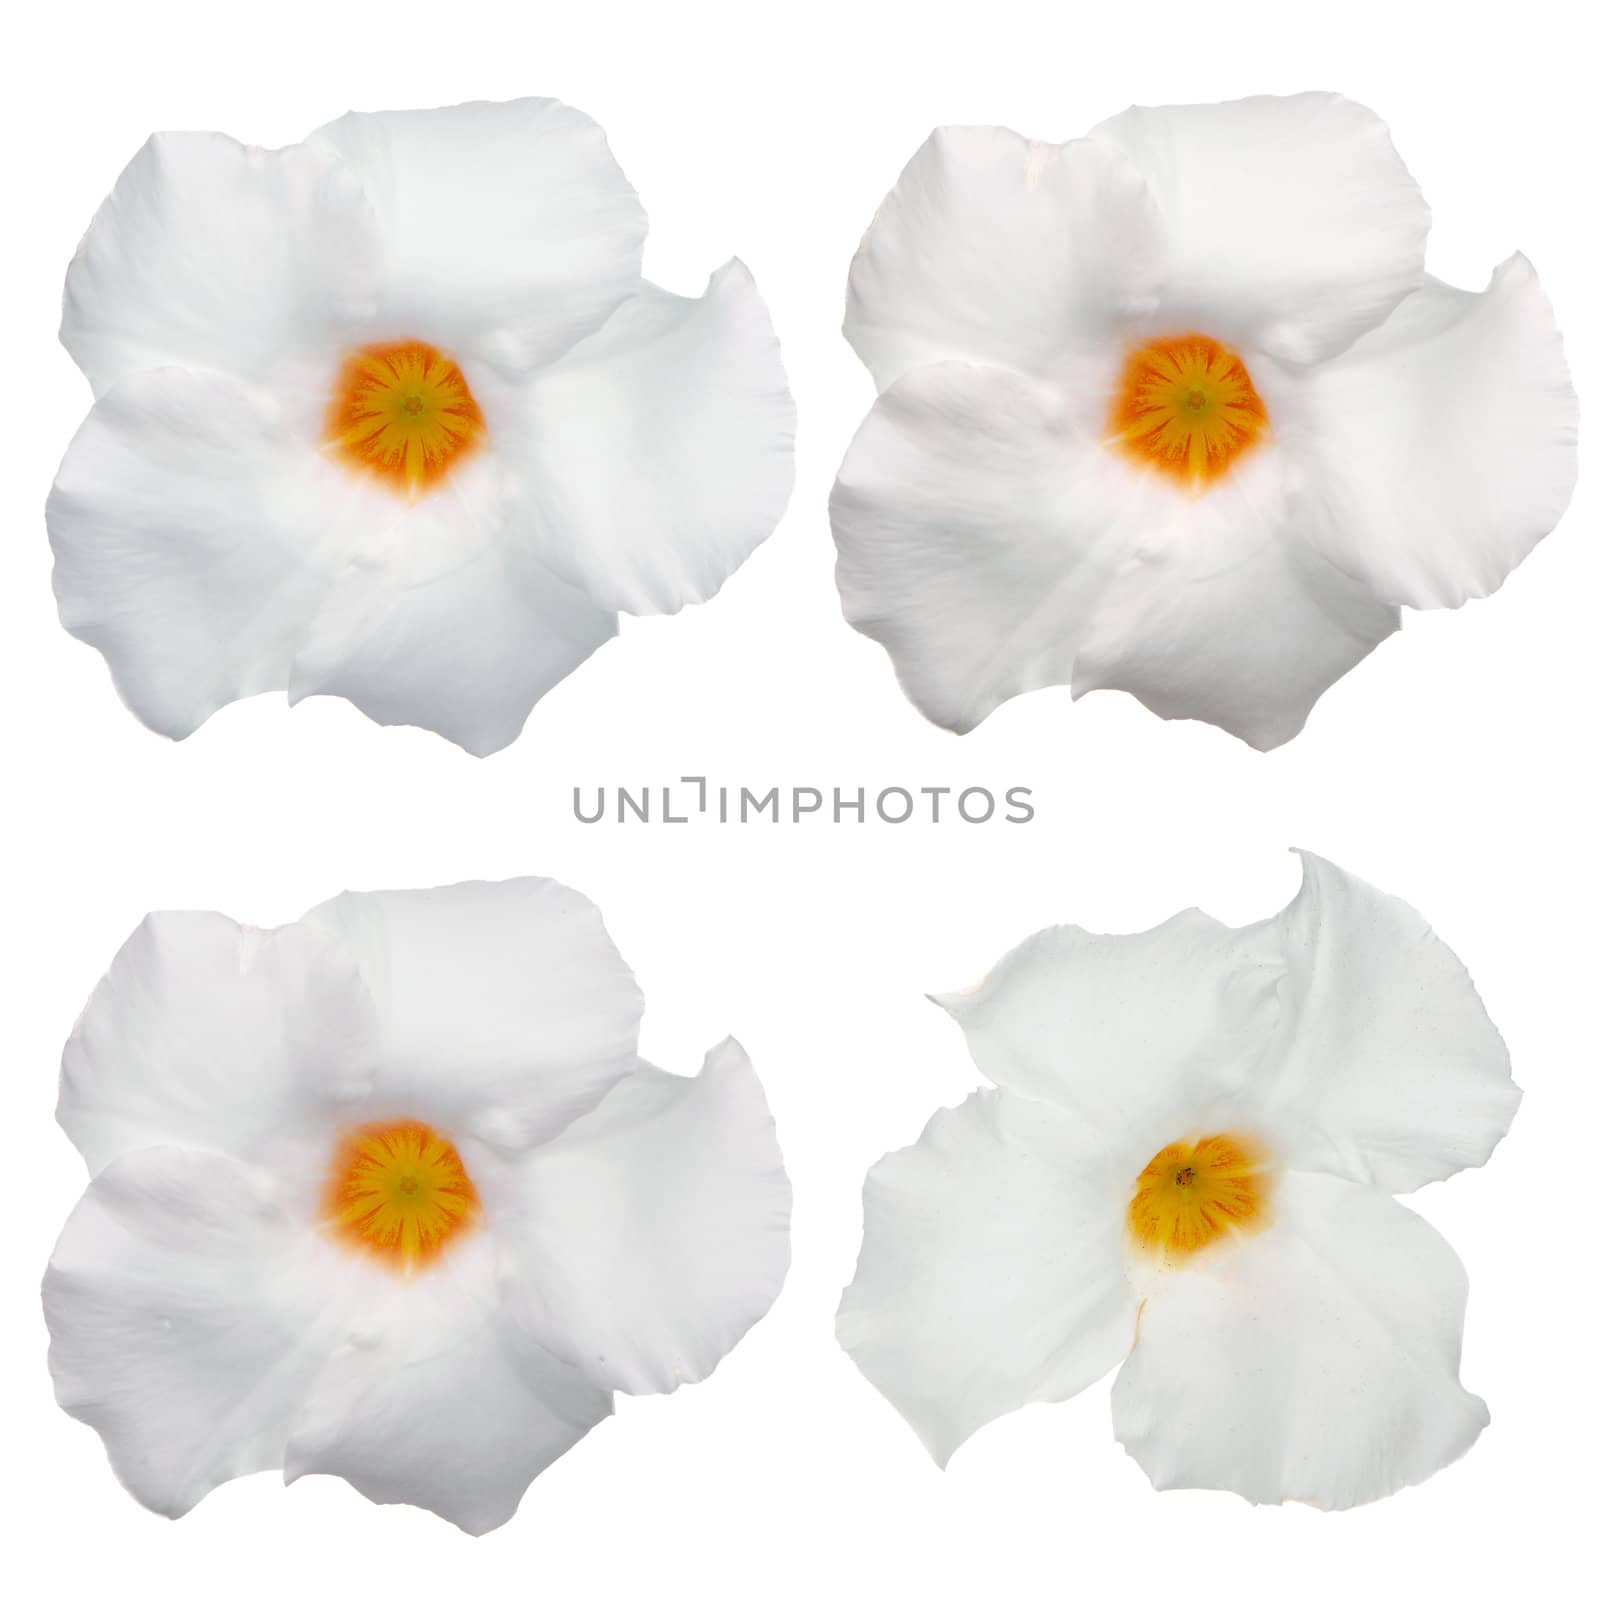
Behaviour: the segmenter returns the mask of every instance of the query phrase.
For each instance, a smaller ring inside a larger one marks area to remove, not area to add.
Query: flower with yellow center
[[[61,466],[47,509],[62,624],[104,654],[126,704],[154,730],[182,739],[228,702],[270,690],[344,696],[378,722],[426,726],[481,756],[514,740],[537,702],[617,632],[619,613],[662,614],[708,599],[776,525],[792,484],[793,411],[771,322],[749,272],[736,260],[717,270],[699,299],[668,294],[641,278],[645,215],[595,123],[548,98],[346,116],[282,151],[249,148],[217,133],[158,134],[132,159],[68,268],[62,338],[98,396]]]
[[[866,1180],[862,1255],[837,1317],[840,1343],[943,1463],[976,1428],[1029,1402],[1066,1399],[1122,1364],[1111,1392],[1114,1432],[1158,1487],[1218,1487],[1257,1501],[1352,1506],[1421,1480],[1453,1460],[1477,1438],[1488,1412],[1457,1378],[1466,1278],[1445,1240],[1393,1196],[1487,1159],[1518,1104],[1503,1045],[1460,964],[1409,908],[1311,856],[1299,897],[1271,920],[1235,930],[1193,910],[1141,935],[1101,936],[1059,926],[1024,942],[975,989],[940,1001],[962,1027],[978,1069],[996,1085],[933,1117],[917,1144],[884,1158]]]
[[[63,1057],[60,1118],[94,1175],[57,1243],[43,1289],[59,1403],[101,1432],[119,1478],[144,1505],[176,1517],[228,1478],[269,1468],[341,1475],[374,1500],[413,1502],[478,1533],[509,1518],[532,1479],[612,1412],[614,1392],[661,1393],[703,1378],[771,1304],[787,1268],[789,1188],[761,1087],[741,1047],[724,1040],[693,1078],[664,1073],[638,1060],[639,990],[589,901],[547,879],[342,897],[271,933],[201,912],[147,917],[91,999]]]
[[[1319,697],[1399,626],[1402,607],[1449,607],[1492,592],[1563,515],[1576,476],[1576,402],[1552,311],[1527,260],[1515,255],[1474,295],[1426,276],[1427,207],[1377,117],[1340,96],[1316,93],[1212,105],[1134,108],[1061,145],[986,126],[937,129],[878,209],[851,264],[845,331],[880,389],[840,468],[830,505],[845,618],[888,650],[901,686],[928,719],[964,734],[1010,697],[1050,685],[1126,691],[1162,717],[1205,720],[1263,750],[1296,736]]]

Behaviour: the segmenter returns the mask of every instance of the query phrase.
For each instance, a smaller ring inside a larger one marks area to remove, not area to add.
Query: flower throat
[[[1129,352],[1109,420],[1110,442],[1131,459],[1180,481],[1197,493],[1213,484],[1267,434],[1267,412],[1239,356],[1208,336],[1192,333],[1150,341]]]
[[[348,355],[338,373],[325,424],[325,443],[333,457],[413,498],[432,488],[481,443],[485,434],[483,416],[455,360],[420,340],[362,346]]]

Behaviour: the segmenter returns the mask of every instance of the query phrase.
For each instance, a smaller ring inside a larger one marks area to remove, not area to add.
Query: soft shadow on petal
[[[844,332],[883,390],[915,365],[953,359],[995,364],[1044,377],[1055,376],[1064,351],[1089,338],[1116,342],[1119,321],[1149,310],[1159,284],[1161,224],[1148,188],[1132,163],[1105,143],[1032,141],[1001,127],[947,127],[936,130],[913,157],[877,213],[852,264]]]
[[[788,1269],[791,1192],[770,1112],[751,1062],[731,1038],[711,1051],[697,1077],[677,1077],[642,1064],[560,1137],[531,1154],[513,1183],[516,1213],[507,1216],[497,1238],[508,1273],[507,1293],[525,1325],[598,1384],[633,1394],[662,1393],[705,1377],[772,1305]]]
[[[777,525],[792,490],[795,416],[770,318],[747,268],[736,260],[716,272],[701,299],[678,297],[648,284],[597,332],[531,381],[521,412],[518,440],[509,445],[520,490],[510,536],[530,539],[539,558],[600,605],[637,614],[667,613],[710,598]]]
[[[1130,109],[1097,126],[1088,139],[1124,154],[1150,186],[1163,219],[1165,285],[1158,314],[1167,331],[1196,331],[1295,363],[1326,358],[1383,320],[1403,296],[1421,284],[1429,214],[1419,190],[1395,150],[1386,127],[1371,111],[1338,95],[1316,92],[1283,97],[1261,96],[1217,104]]]
[[[983,1424],[1031,1402],[1066,1399],[1098,1379],[1126,1355],[1135,1335],[1136,1297],[1127,1276],[1123,1231],[1128,1181],[1106,1162],[1099,1136],[1071,1112],[1000,1091],[982,1091],[955,1108],[938,1111],[916,1144],[886,1157],[869,1172],[864,1191],[864,1239],[857,1272],[840,1305],[836,1333],[847,1353],[905,1417],[941,1466]]]
[[[1175,1136],[1227,1125],[1254,1096],[1279,1024],[1281,960],[1271,938],[1254,929],[1234,929],[1191,909],[1150,930],[1128,935],[1096,935],[1068,925],[1039,932],[1007,955],[975,991],[937,999],[960,1025],[979,1070],[998,1085],[1066,1108],[1094,1132],[1107,1158],[1122,1163],[1124,1184],[1130,1185],[1145,1162]]]
[[[1378,600],[1312,549],[1305,532],[1324,514],[1320,506],[1231,493],[1225,486],[1172,514],[1170,526],[1132,557],[1105,592],[1078,655],[1072,679],[1075,698],[1096,689],[1126,690],[1163,718],[1190,718],[1211,722],[1260,750],[1273,749],[1297,735],[1320,695],[1400,626],[1399,612]],[[1218,550],[1236,549],[1232,565],[1218,564]]]
[[[358,561],[330,583],[296,653],[289,682],[291,704],[316,694],[342,696],[379,724],[422,726],[481,758],[503,749],[519,736],[535,704],[617,633],[617,619],[523,552],[508,550],[503,541],[485,546],[470,560],[416,581],[384,556]],[[418,506],[411,517],[433,514]]]
[[[51,1335],[50,1364],[59,1405],[100,1433],[117,1476],[141,1503],[168,1516],[181,1516],[214,1487],[235,1477],[280,1466],[294,1404],[335,1337],[330,1321],[330,1290],[302,1236],[272,1204],[257,1173],[223,1156],[153,1147],[122,1156],[93,1181],[64,1228],[44,1280],[43,1300]]]
[[[1577,405],[1554,316],[1531,265],[1520,254],[1499,266],[1485,292],[1476,295],[1433,281],[1405,300],[1387,321],[1335,361],[1314,370],[1305,378],[1300,454],[1331,514],[1312,531],[1328,557],[1394,605],[1452,607],[1494,591],[1562,517],[1578,474]]]
[[[1304,883],[1297,898],[1263,929],[1280,939],[1285,965],[1283,1035],[1262,1113],[1271,1140],[1286,1163],[1404,1192],[1486,1161],[1509,1126],[1521,1096],[1510,1075],[1508,1053],[1461,962],[1411,907],[1314,856],[1303,853]]]
[[[422,1506],[474,1535],[490,1531],[512,1516],[530,1482],[612,1412],[611,1396],[513,1328],[497,1302],[489,1243],[483,1238],[454,1251],[419,1280],[374,1282],[360,1309],[345,1319],[342,1339],[301,1397],[284,1455],[285,1481],[320,1472],[342,1476],[371,1501]]]
[[[1460,1387],[1458,1372],[1467,1283],[1460,1261],[1431,1226],[1384,1193],[1325,1176],[1289,1172],[1278,1185],[1274,1226],[1216,1260],[1165,1274],[1148,1290],[1137,1343],[1112,1388],[1115,1434],[1159,1488],[1227,1489],[1257,1503],[1301,1501],[1329,1510],[1363,1504],[1423,1480],[1464,1453],[1489,1419],[1484,1402]]]
[[[121,1155],[154,1144],[206,1149],[261,1163],[283,1176],[315,1174],[306,1203],[314,1206],[330,1118],[367,1093],[378,1066],[379,1025],[367,983],[340,941],[324,930],[298,924],[271,932],[244,928],[218,913],[176,911],[149,914],[124,945],[87,1004],[63,1051],[59,1120],[94,1172]]]
[[[583,895],[549,879],[525,878],[501,882],[471,882],[433,889],[346,893],[307,914],[303,925],[337,941],[350,954],[375,1001],[381,1032],[373,1101],[384,1114],[415,1116],[470,1135],[500,1150],[517,1150],[550,1138],[592,1107],[633,1068],[644,1001],[631,973],[606,932],[598,909]]]
[[[135,374],[115,385],[93,408],[62,462],[45,514],[56,560],[54,583],[63,626],[105,655],[120,695],[142,722],[170,738],[184,738],[227,702],[287,686],[294,651],[330,577],[347,555],[322,485],[326,469],[282,421],[270,398],[218,374],[168,367]]]
[[[501,103],[478,102],[444,108],[348,114],[313,133],[305,143],[347,162],[371,198],[384,251],[379,313],[387,338],[422,337],[445,346],[459,342],[484,358],[518,368],[553,359],[594,329],[638,286],[646,218],[596,122],[555,100],[530,98]]]
[[[132,160],[92,222],[68,271],[61,339],[99,393],[136,369],[182,363],[259,380],[294,356],[333,345],[372,311],[378,243],[374,213],[357,179],[326,153],[299,146],[277,151],[247,147],[221,133],[155,134]]]
[[[969,731],[1005,699],[1027,690],[1068,681],[1080,641],[1132,538],[1137,499],[1122,469],[1073,421],[1059,390],[999,369],[948,363],[912,371],[879,399],[858,433],[841,467],[829,506],[839,557],[836,577],[848,621],[888,650],[905,691],[926,717],[957,732]]]

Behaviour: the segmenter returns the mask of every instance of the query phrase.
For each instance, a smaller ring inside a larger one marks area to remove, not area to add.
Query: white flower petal
[[[375,999],[380,1031],[374,1099],[386,1114],[413,1116],[468,1134],[500,1149],[519,1149],[551,1137],[595,1104],[633,1068],[643,1001],[632,975],[606,933],[599,912],[587,898],[549,879],[526,878],[496,883],[473,882],[426,890],[346,893],[307,914],[303,924],[344,944]]]
[[[1133,1339],[1136,1299],[1128,1279],[1123,1235],[1125,1195],[1095,1131],[1069,1111],[1003,1092],[984,1091],[934,1116],[916,1145],[881,1159],[866,1179],[864,1241],[855,1279],[843,1295],[837,1322],[838,1339],[866,1376],[900,1410],[941,1465],[978,1427],[1029,1402],[1066,1399],[1098,1379],[1126,1354]]]
[[[299,924],[271,932],[244,928],[214,912],[160,912],[149,915],[125,944],[91,997],[64,1050],[58,1117],[94,1172],[121,1154],[158,1144],[222,1151],[290,1177],[316,1168],[324,1161],[327,1120],[365,1093],[374,1078],[379,1031],[370,993],[350,956],[325,931]]]
[[[1286,1041],[1266,1107],[1273,1142],[1286,1162],[1402,1193],[1485,1161],[1511,1123],[1521,1095],[1511,1078],[1507,1051],[1461,963],[1411,907],[1312,855],[1303,853],[1304,881],[1300,894],[1272,923],[1284,948]]]
[[[1226,1127],[1232,1110],[1251,1101],[1280,1017],[1277,988],[1283,965],[1271,937],[1258,929],[1231,929],[1194,909],[1149,930],[1129,935],[1096,935],[1068,925],[1037,933],[1005,957],[976,991],[937,998],[961,1026],[979,1071],[1002,1087],[1068,1108],[1096,1132],[1107,1158],[1126,1168],[1119,1182],[1129,1186],[1146,1161],[1174,1137],[1212,1126]]]
[[[502,103],[479,102],[445,108],[348,114],[310,135],[307,146],[336,154],[353,169],[373,202],[384,250],[379,317],[388,337],[421,337],[445,346],[458,342],[497,362],[522,366],[552,359],[595,328],[638,286],[646,218],[597,125],[583,114],[554,100],[529,98]]]
[[[377,247],[376,219],[357,179],[326,153],[302,147],[271,151],[245,146],[220,133],[166,133],[153,136],[128,165],[96,215],[68,271],[61,337],[98,392],[136,369],[185,363],[259,379],[295,357],[326,345],[371,310]]]
[[[119,382],[98,401],[67,452],[47,506],[47,520],[56,559],[55,586],[63,626],[105,655],[120,693],[140,720],[168,737],[183,738],[229,701],[286,686],[295,648],[342,550],[330,516],[318,513],[327,468],[284,426],[269,398],[221,375],[168,367],[138,373]]]
[[[701,299],[685,299],[648,285],[561,361],[533,376],[523,417],[524,510],[539,554],[553,570],[606,606],[638,614],[671,612],[709,598],[776,526],[792,489],[795,416],[770,318],[747,268],[735,260],[715,274]]]
[[[1138,1342],[1112,1388],[1115,1434],[1159,1488],[1225,1488],[1261,1504],[1295,1500],[1330,1509],[1359,1505],[1421,1481],[1464,1453],[1489,1419],[1484,1403],[1461,1387],[1457,1377],[1467,1285],[1460,1261],[1431,1226],[1385,1194],[1325,1176],[1289,1172],[1277,1188],[1274,1226],[1236,1250],[1159,1277],[1142,1309]]]
[[[1106,142],[1044,143],[995,127],[949,127],[936,130],[913,157],[870,225],[851,268],[845,333],[883,390],[913,366],[952,358],[994,364],[1052,377],[1064,350],[1088,336],[1117,340],[1116,323],[1147,308],[1159,283],[1160,223],[1148,188],[1133,165]]]
[[[616,618],[550,572],[506,531],[501,470],[493,457],[465,464],[451,480],[413,502],[325,459],[267,396],[219,375],[166,367],[125,378],[97,403],[62,464],[46,513],[57,558],[56,586],[63,624],[106,656],[120,693],[143,722],[170,737],[185,737],[221,706],[244,696],[288,687],[293,700],[315,693],[343,694],[380,723],[418,723],[484,755],[515,739],[535,702],[616,632]]]
[[[1300,429],[1307,462],[1332,510],[1328,523],[1315,530],[1328,556],[1392,604],[1450,607],[1493,592],[1560,518],[1570,499],[1577,472],[1577,405],[1554,316],[1531,265],[1519,254],[1498,267],[1486,291],[1474,295],[1433,281],[1406,299],[1385,323],[1336,360],[1308,373]]]
[[[415,575],[408,545],[434,551],[456,534],[465,545],[474,541],[473,518],[448,485],[412,505],[395,504],[392,525],[371,524],[364,535],[363,554],[327,588],[295,654],[288,685],[292,703],[317,693],[344,696],[380,725],[417,725],[444,736],[476,756],[489,755],[516,740],[535,704],[617,632],[617,618],[565,583],[528,552],[513,549],[510,535],[482,539],[469,559]]]
[[[1326,561],[1307,543],[1303,527],[1314,526],[1321,512],[1308,504],[1288,505],[1272,496],[1260,503],[1244,486],[1230,482],[1175,510],[1106,590],[1082,643],[1072,675],[1075,697],[1096,689],[1125,689],[1161,717],[1203,719],[1265,751],[1298,734],[1318,697],[1399,626],[1399,614]],[[1219,551],[1232,553],[1232,565],[1219,563]]]
[[[311,1473],[336,1473],[374,1502],[418,1504],[476,1535],[491,1530],[511,1517],[530,1481],[612,1412],[611,1396],[539,1347],[520,1339],[496,1305],[487,1240],[462,1247],[415,1279],[374,1282],[367,1300],[303,1397],[283,1459],[286,1481]]]
[[[1101,593],[1120,565],[1131,537],[1127,518],[1137,508],[1122,471],[1075,422],[1059,390],[996,368],[951,363],[915,369],[879,399],[845,457],[830,503],[844,612],[851,624],[886,647],[908,696],[934,723],[965,733],[1011,695],[1069,679],[1077,650]]]
[[[142,1149],[120,1157],[94,1180],[65,1226],[45,1278],[42,1297],[51,1334],[50,1364],[60,1405],[100,1433],[119,1478],[141,1503],[168,1516],[180,1516],[216,1486],[237,1476],[278,1467],[295,1402],[328,1346],[327,1299],[301,1236],[273,1206],[256,1172],[220,1155],[171,1149]]]
[[[1131,109],[1099,125],[1089,137],[1129,157],[1152,190],[1167,232],[1160,320],[1171,331],[1193,331],[1295,362],[1326,358],[1378,323],[1421,281],[1429,214],[1420,192],[1395,151],[1386,126],[1367,109],[1332,93],[1305,93],[1281,98],[1264,96],[1218,104]]]
[[[703,1379],[772,1305],[788,1269],[791,1192],[762,1088],[743,1049],[731,1038],[710,1052],[698,1077],[682,1078],[642,1065],[557,1139],[531,1153],[516,1181],[517,1215],[506,1219],[500,1240],[512,1264],[512,1292],[525,1323],[599,1385],[632,1393],[659,1393]]]

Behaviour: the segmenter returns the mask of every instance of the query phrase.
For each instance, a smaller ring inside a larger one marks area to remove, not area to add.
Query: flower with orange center
[[[456,362],[430,344],[415,340],[367,346],[351,353],[341,366],[326,423],[325,440],[336,458],[412,496],[438,484],[448,472],[484,440],[483,416]]]
[[[1141,1172],[1127,1210],[1128,1235],[1137,1249],[1177,1265],[1220,1241],[1266,1227],[1271,1170],[1265,1151],[1256,1141],[1244,1135],[1216,1134],[1172,1143],[1158,1152]]]
[[[1059,145],[992,126],[935,129],[877,209],[850,265],[845,332],[879,389],[841,464],[829,505],[845,619],[888,651],[901,687],[930,721],[965,734],[1011,697],[1055,685],[1129,693],[1162,718],[1203,720],[1265,751],[1297,735],[1319,697],[1399,627],[1402,607],[1453,607],[1493,591],[1563,515],[1577,474],[1577,405],[1553,312],[1528,261],[1514,255],[1474,294],[1426,275],[1427,206],[1376,115],[1336,94],[1312,93],[1211,105],[1134,107]]]
[[[1217,479],[1267,433],[1267,413],[1239,356],[1216,341],[1198,333],[1143,343],[1129,353],[1109,421],[1111,441],[1130,458],[1153,467],[1199,491]]]
[[[976,1067],[993,1085],[934,1115],[916,1144],[886,1156],[866,1178],[861,1258],[838,1311],[838,1338],[865,1375],[903,1413],[941,1465],[979,1427],[1030,1402],[1065,1400],[1120,1366],[1110,1397],[1115,1434],[1158,1487],[1225,1488],[1258,1502],[1303,1501],[1330,1508],[1360,1504],[1426,1478],[1469,1447],[1488,1415],[1457,1375],[1467,1284],[1449,1244],[1394,1196],[1487,1158],[1518,1105],[1505,1049],[1462,966],[1410,908],[1309,855],[1300,895],[1270,920],[1235,929],[1193,910],[1142,933],[1106,936],[1063,925],[1026,939],[975,988],[938,1000],[962,1028]]]
[[[345,697],[379,723],[421,725],[482,756],[515,739],[537,701],[618,632],[619,614],[667,614],[708,599],[776,525],[792,485],[793,410],[771,321],[749,271],[735,259],[716,271],[698,298],[668,294],[640,276],[645,213],[592,120],[551,99],[347,115],[280,151],[247,147],[218,133],[159,133],[130,161],[69,266],[61,337],[98,396],[63,460],[47,509],[62,625],[104,653],[127,707],[159,733],[182,739],[230,701],[272,690]]]
[[[478,1534],[508,1519],[534,1477],[613,1412],[614,1393],[657,1394],[703,1379],[774,1300],[788,1263],[789,1190],[770,1114],[750,1060],[731,1038],[712,1049],[693,1077],[662,1072],[637,1057],[642,997],[592,903],[548,879],[342,896],[281,930],[246,929],[215,913],[154,913],[139,926],[92,997],[63,1056],[60,1119],[94,1174],[55,1249],[43,1288],[57,1398],[102,1433],[118,1477],[143,1504],[177,1517],[228,1478],[281,1464],[286,1475],[337,1473],[376,1501],[416,1503]]]
[[[339,1142],[323,1204],[323,1216],[332,1236],[406,1275],[429,1263],[478,1220],[480,1209],[476,1190],[453,1144],[425,1123],[408,1120],[367,1125],[346,1133]]]

